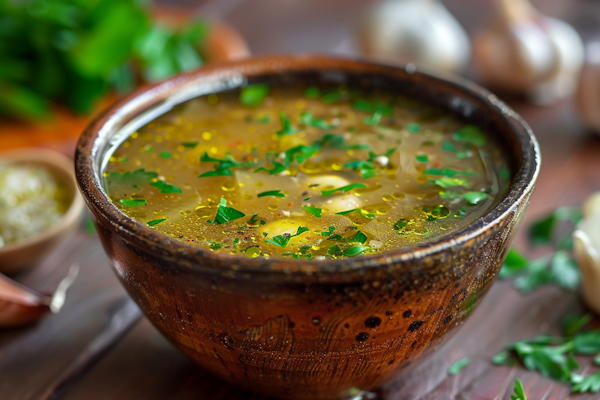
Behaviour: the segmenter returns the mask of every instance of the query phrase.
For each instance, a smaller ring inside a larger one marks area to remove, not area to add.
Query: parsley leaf
[[[128,184],[138,189],[142,184],[150,182],[158,177],[158,173],[150,171],[145,171],[145,169],[139,169],[134,171],[128,171],[123,173],[115,172],[110,173],[106,176],[106,180],[110,183],[112,180],[120,182],[124,184]]]
[[[382,117],[382,113],[378,111],[375,111],[375,112],[373,115],[365,117],[363,120],[363,123],[370,125],[376,125],[380,123]]]
[[[245,215],[244,213],[233,208],[227,206],[227,200],[223,196],[220,200],[216,215],[214,220],[214,224],[220,224],[244,217]]]
[[[182,142],[181,145],[185,148],[193,149],[194,148],[200,143],[198,142]]]
[[[376,100],[372,101],[367,101],[363,99],[357,99],[353,104],[354,109],[370,113],[375,113],[377,112],[384,116],[392,115],[393,110],[392,106]]]
[[[370,219],[374,219],[375,218],[375,214],[371,214],[364,210],[358,209],[350,209],[352,210],[341,211],[343,212],[334,213],[337,215],[347,215],[354,212],[358,213],[358,214],[364,218]]]
[[[257,194],[257,197],[263,197],[268,196],[281,197],[281,198],[285,197],[285,194],[282,193],[281,190],[274,190],[270,191],[267,191]]]
[[[425,163],[429,161],[428,158],[428,156],[424,154],[420,155],[416,155],[415,158],[418,162]]]
[[[291,238],[298,236],[310,230],[308,229],[310,228],[303,226],[299,226],[295,234],[287,234],[285,233],[281,235],[274,236],[272,240],[266,240],[264,241],[278,246],[283,248],[287,247],[288,244]]]
[[[135,207],[147,205],[147,201],[143,199],[121,199],[120,202],[123,205],[129,207]]]
[[[302,206],[303,209],[312,215],[318,218],[321,218],[322,209],[320,208],[316,208],[308,206]]]
[[[348,257],[353,257],[361,254],[370,249],[370,247],[369,246],[355,245],[343,251],[343,256]]]
[[[300,164],[306,160],[320,150],[316,147],[311,147],[303,145],[299,145],[284,151],[285,158],[284,165],[288,166],[295,161]]]
[[[447,177],[443,177],[439,179],[432,180],[430,181],[442,188],[448,188],[460,186],[465,186],[467,182],[465,179]]]
[[[513,390],[515,394],[510,396],[510,400],[527,400],[527,398],[521,381],[517,378],[515,381],[515,385]]]
[[[456,141],[468,143],[472,144],[479,147],[485,146],[487,143],[487,139],[478,127],[474,125],[466,125],[461,128],[453,135],[452,139]]]
[[[165,194],[172,193],[182,193],[182,191],[179,187],[172,185],[167,184],[163,181],[159,180],[158,181],[151,184],[153,186],[159,189],[161,193]]]
[[[346,193],[351,190],[359,188],[367,188],[367,186],[363,184],[359,183],[356,183],[352,184],[337,188],[329,190],[322,190],[321,193],[323,197],[327,197],[339,191]]]
[[[282,129],[276,132],[276,134],[280,137],[286,135],[291,135],[299,132],[297,130],[293,128],[290,120],[287,116],[284,111],[280,111],[279,116]]]
[[[273,168],[269,169],[265,168],[266,167],[261,167],[255,170],[254,171],[254,172],[258,172],[263,171],[267,172],[271,175],[276,175],[286,170],[286,166],[278,162],[274,161],[273,162]]]
[[[257,120],[254,120],[258,123],[266,124],[270,123],[270,116],[267,114],[266,114],[262,116],[255,119]]]
[[[470,363],[470,359],[469,358],[465,358],[455,362],[452,366],[449,367],[448,372],[449,375],[456,375],[465,367]]]
[[[311,112],[305,111],[300,116],[300,124],[325,130],[329,130],[335,128],[335,126],[329,124],[322,118],[314,118]]]
[[[467,158],[467,153],[459,151],[452,142],[448,141],[447,141],[443,143],[442,144],[441,148],[446,151],[454,153],[456,155],[458,159],[463,159]]]
[[[600,390],[600,371],[598,371],[588,377],[584,377],[572,372],[570,382],[572,386],[571,388],[572,392],[577,393],[583,393],[587,392],[596,393]]]
[[[307,98],[311,99],[315,99],[319,97],[320,95],[320,90],[318,87],[314,86],[309,86],[304,92],[304,96]]]
[[[166,220],[166,218],[162,219],[158,219],[146,222],[148,226],[153,226],[157,225]]]
[[[448,168],[438,169],[440,168],[429,168],[422,173],[426,175],[443,176],[451,177],[458,176],[478,176],[478,172],[468,170],[466,171],[455,170]]]
[[[167,151],[163,152],[162,152],[159,154],[161,158],[166,159],[167,159],[171,158],[172,154],[171,152],[165,152]]]
[[[583,214],[580,209],[572,207],[560,207],[550,214],[532,223],[529,228],[529,237],[533,245],[543,245],[550,244],[561,222],[569,222],[573,225],[577,225],[583,218]],[[567,234],[570,236],[571,232]]]
[[[200,159],[201,162],[212,162],[216,163],[213,171],[209,171],[198,176],[201,177],[228,176],[232,176],[232,171],[231,173],[230,168],[239,167],[243,167],[255,165],[253,162],[241,163],[236,161],[228,152],[223,159],[216,158],[209,156],[207,152],[204,152]]]
[[[462,195],[467,200],[467,202],[473,205],[476,205],[480,203],[489,197],[490,196],[486,193],[482,192],[468,192]]]
[[[248,85],[241,89],[241,91],[239,99],[242,104],[246,106],[252,106],[250,107],[259,106],[264,100],[269,92],[269,85],[264,83],[262,84],[254,84]]]
[[[370,146],[363,144],[358,144],[354,145],[346,144],[343,135],[339,134],[329,133],[323,135],[320,140],[313,143],[313,147],[318,147],[322,148],[329,147],[340,149],[349,150],[353,150],[370,149]]]

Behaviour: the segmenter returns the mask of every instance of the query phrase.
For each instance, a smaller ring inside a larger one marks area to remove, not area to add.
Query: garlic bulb
[[[470,42],[468,36],[462,27],[438,0],[388,0],[377,4],[371,9],[363,22],[360,34],[360,42],[363,52],[367,55],[385,61],[406,63],[411,62],[418,65],[449,72],[457,72],[465,67],[470,57]]]
[[[583,69],[579,82],[579,86],[577,92],[577,106],[580,114],[588,126],[592,128],[598,133],[600,133],[600,114],[598,111],[600,103],[600,40],[587,44],[586,53],[586,63]]]
[[[526,0],[496,0],[499,7],[499,19],[487,29],[476,34],[474,40],[474,61],[478,70],[486,84],[526,95],[532,103],[542,105],[551,103],[569,95],[575,90],[584,59],[584,48],[582,40],[574,29],[564,22],[542,15]]]
[[[573,234],[575,255],[582,274],[582,286],[584,299],[591,309],[600,315],[600,192],[593,195],[586,203],[583,208],[584,214],[584,220]]]

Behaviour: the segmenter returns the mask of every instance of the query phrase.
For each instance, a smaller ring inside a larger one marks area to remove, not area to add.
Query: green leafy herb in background
[[[548,215],[532,223],[528,230],[530,242],[536,246],[550,246],[550,253],[530,261],[513,249],[509,252],[499,275],[503,279],[515,277],[514,286],[523,293],[528,293],[544,285],[551,284],[556,285],[566,290],[576,290],[581,280],[581,274],[578,266],[572,254],[572,235],[575,228],[583,217],[580,209],[569,207],[561,207]]]
[[[449,375],[456,375],[465,367],[470,363],[470,359],[469,358],[465,358],[455,362],[452,366],[449,367],[448,372]]]
[[[0,52],[0,115],[14,118],[37,119],[50,117],[50,104],[58,101],[77,113],[88,113],[100,98],[109,91],[128,92],[139,80],[152,81],[163,79],[176,73],[196,68],[204,63],[198,49],[208,32],[208,25],[204,22],[193,22],[179,30],[153,21],[147,3],[134,0],[58,1],[35,0],[17,1],[2,0],[0,4]]]
[[[600,330],[581,331],[591,319],[590,315],[580,316],[571,315],[564,318],[562,326],[564,337],[546,336],[541,336],[528,340],[519,341],[506,346],[505,350],[493,357],[493,362],[500,365],[515,365],[518,360],[529,370],[538,372],[544,376],[570,384],[572,392],[584,393],[589,391],[595,393],[600,391],[600,371],[585,377],[575,372],[580,366],[575,356],[580,355],[592,355],[600,353]],[[515,386],[516,397],[511,395],[511,399],[526,399],[522,386],[519,381],[519,389]]]
[[[240,95],[240,101],[243,105],[250,106],[257,106],[261,105],[263,101],[267,96],[269,92],[269,84],[253,84],[242,88]]]
[[[515,381],[515,385],[513,390],[515,395],[511,395],[510,398],[512,400],[527,400],[527,396],[526,395],[520,379],[516,379]]]

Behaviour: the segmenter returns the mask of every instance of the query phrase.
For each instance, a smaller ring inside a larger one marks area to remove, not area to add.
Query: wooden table
[[[67,302],[61,314],[49,316],[33,326],[0,332],[0,400],[43,399],[68,372],[70,384],[55,397],[64,400],[87,399],[170,399],[174,400],[197,399],[261,399],[222,382],[201,370],[177,351],[144,318],[136,319],[137,313],[123,314],[128,305],[126,294],[111,271],[97,238],[82,230],[33,271],[16,277],[20,282],[40,290],[51,291],[73,262],[78,262],[82,268],[80,276],[68,294]],[[509,342],[545,333],[558,334],[560,321],[565,315],[583,311],[579,295],[548,286],[525,297],[515,291],[510,281],[498,281],[478,308],[455,336],[438,349],[432,357],[406,375],[402,380],[383,389],[379,396],[385,400],[399,399],[507,399],[516,377],[522,378],[530,400],[569,398],[569,388],[518,367],[500,367],[492,364],[489,359]],[[278,53],[295,51],[326,52],[356,55],[352,32],[363,9],[370,2],[363,0],[246,0],[224,17],[246,36],[255,54]],[[516,99],[508,101],[534,128],[542,148],[543,164],[536,191],[525,217],[524,224],[562,205],[578,206],[591,193],[600,189],[600,137],[588,132],[576,115],[570,100],[547,108],[532,107]],[[539,0],[537,5],[547,13],[568,18],[588,38],[598,33],[600,6],[592,1]],[[492,9],[489,0],[449,0],[445,2],[470,32],[484,24]],[[447,367],[466,356],[473,360],[458,376],[448,376]],[[99,338],[108,338],[114,346],[92,363]],[[73,140],[41,143],[72,154]],[[515,242],[516,247],[531,255],[522,229]],[[589,357],[580,359],[586,375],[595,370]],[[595,399],[598,395],[580,395],[576,399]],[[178,0],[183,6],[191,7],[192,0]],[[106,336],[107,327],[116,334]],[[73,370],[73,365],[88,367]]]

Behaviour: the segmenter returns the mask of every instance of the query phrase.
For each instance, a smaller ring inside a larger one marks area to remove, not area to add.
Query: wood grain
[[[515,377],[521,378],[530,400],[597,399],[597,395],[570,396],[568,387],[517,367],[497,367],[489,359],[507,343],[545,333],[558,333],[560,320],[567,314],[584,311],[579,295],[548,286],[525,297],[515,291],[509,281],[497,281],[478,308],[455,336],[442,346],[427,360],[397,382],[383,389],[379,396],[386,400],[441,400],[448,399],[505,400],[512,391]],[[69,292],[66,305],[61,314],[49,316],[36,325],[20,329],[0,332],[0,399],[5,400],[21,400],[31,398],[52,383],[100,332],[110,319],[114,306],[126,296],[109,267],[98,240],[81,231],[31,273],[15,277],[21,282],[43,291],[52,291],[71,263],[78,261],[82,267],[80,277]],[[144,319],[95,366],[62,393],[60,400],[99,399],[191,400],[262,399],[255,395],[243,392],[209,375],[183,356]],[[356,54],[352,33],[362,11],[369,3],[362,0],[247,0],[227,16],[227,20],[245,35],[253,52],[258,54],[307,51]],[[524,116],[536,133],[542,149],[543,161],[537,188],[525,217],[524,224],[561,205],[580,205],[588,194],[600,190],[600,139],[583,126],[569,100],[548,108],[529,107],[518,99],[508,98],[508,103]],[[586,37],[592,37],[599,32],[600,4],[592,1],[537,0],[533,2],[550,15],[563,16],[575,24]],[[448,7],[470,31],[482,26],[492,11],[491,0],[446,0]],[[455,361],[469,356],[473,361],[457,376],[447,376],[447,368]],[[48,145],[72,155],[73,141],[58,137]],[[522,228],[515,241],[515,246],[533,256]],[[596,371],[589,357],[581,357],[580,361],[585,375]],[[38,138],[31,137],[23,143],[35,144]],[[600,327],[600,320],[594,319],[593,324]]]

